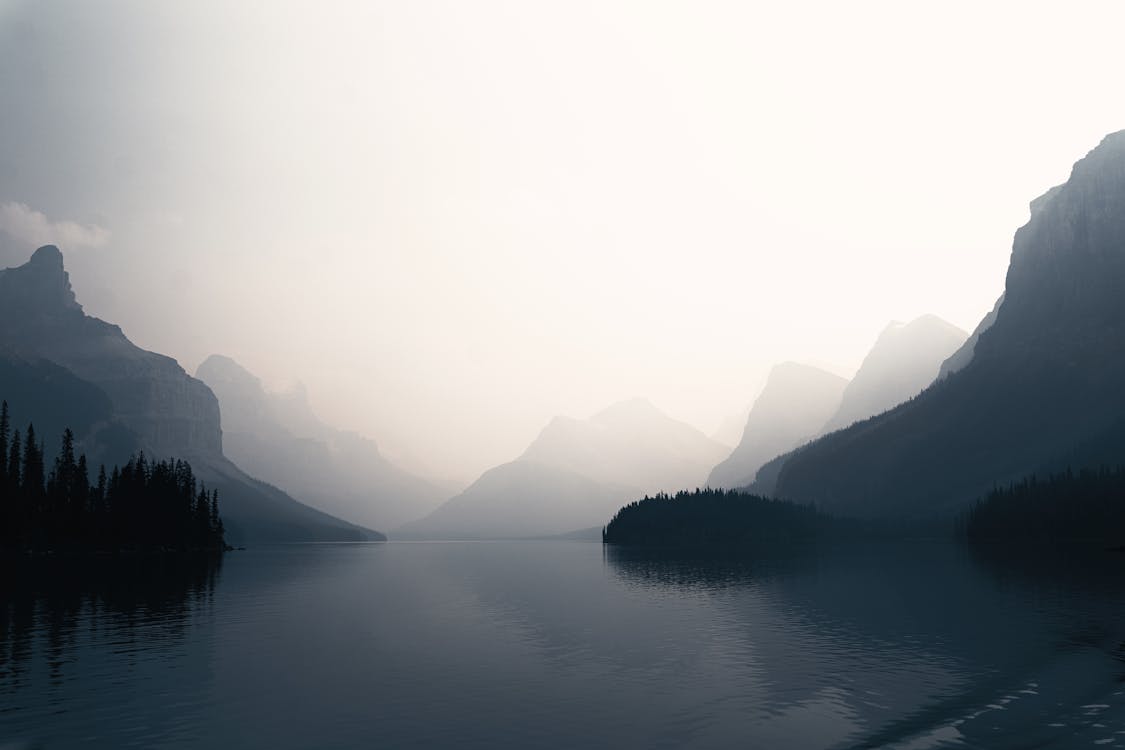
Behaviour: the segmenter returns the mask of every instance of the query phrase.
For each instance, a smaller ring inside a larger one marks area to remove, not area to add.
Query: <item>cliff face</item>
[[[119,327],[86,315],[74,297],[59,248],[47,246],[38,249],[26,265],[0,271],[0,341],[6,351],[28,360],[45,359],[62,366],[80,378],[98,387],[110,398],[117,421],[136,436],[137,447],[153,455],[214,458],[223,455],[218,402],[205,384],[189,376],[173,359],[138,348],[126,338]]]
[[[886,413],[816,441],[791,456],[780,468],[775,492],[780,496],[820,503],[825,509],[868,515],[923,515],[956,511],[995,484],[1033,472],[1107,461],[1119,463],[1125,450],[1125,297],[1125,150],[1125,131],[1111,135],[1075,166],[1069,180],[1033,203],[1030,221],[1016,232],[1003,301],[992,325],[981,332],[970,362],[910,401]]]

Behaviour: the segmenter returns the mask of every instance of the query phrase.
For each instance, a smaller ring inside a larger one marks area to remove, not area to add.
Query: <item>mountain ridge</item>
[[[220,492],[230,540],[238,542],[270,540],[355,540],[383,538],[379,533],[344,522],[301,504],[277,490],[246,475],[224,456],[218,400],[205,384],[187,374],[173,358],[136,347],[118,326],[85,314],[72,289],[60,249],[49,244],[36,250],[25,264],[0,271],[0,393],[15,388],[33,403],[11,405],[20,419],[36,420],[46,415],[52,401],[72,399],[78,390],[106,397],[96,417],[85,421],[85,431],[75,435],[92,464],[124,464],[131,454],[141,451],[157,459],[172,456],[190,461],[198,478]],[[66,415],[57,414],[47,421],[69,421]],[[51,441],[58,435],[42,435]]]

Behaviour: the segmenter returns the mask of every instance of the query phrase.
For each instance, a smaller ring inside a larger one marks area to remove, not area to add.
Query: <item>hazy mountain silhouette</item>
[[[771,371],[764,389],[752,406],[744,426],[741,441],[725,460],[713,469],[707,481],[711,487],[737,488],[749,484],[762,464],[817,435],[827,419],[838,410],[848,380],[813,366],[789,362],[775,366]]]
[[[991,327],[995,320],[999,309],[1005,297],[1001,294],[991,311],[984,317],[961,347],[942,363],[937,379],[941,379],[964,368],[972,359],[977,342],[984,331]]]
[[[92,464],[124,464],[132,452],[142,450],[153,458],[181,458],[190,461],[198,478],[220,492],[228,536],[232,541],[261,540],[365,539],[380,536],[302,505],[275,488],[250,478],[223,456],[218,401],[205,384],[191,377],[171,358],[141,349],[128,340],[119,327],[86,315],[74,297],[59,249],[44,245],[22,266],[0,270],[0,394],[11,401],[15,427],[31,420],[43,425],[40,434],[56,434],[63,423],[71,427]]]
[[[274,484],[309,505],[359,524],[375,528],[390,528],[426,515],[449,497],[449,493],[395,466],[381,454],[375,442],[354,433],[337,430],[323,423],[310,408],[306,392],[300,387],[285,393],[267,393],[258,378],[228,357],[213,355],[200,365],[195,376],[208,385],[218,398],[222,415],[224,451],[229,458],[252,475]]]
[[[713,440],[732,449],[738,445],[741,441],[750,412],[753,406],[753,401],[734,414],[731,414],[724,418],[718,427],[710,436]]]
[[[622,504],[647,492],[697,486],[703,482],[710,467],[727,450],[691,426],[668,417],[642,398],[616,404],[586,420],[556,416],[517,460],[489,470],[463,492],[425,518],[394,531],[394,537],[467,538],[548,536],[604,524]]]
[[[1110,135],[1074,167],[1069,180],[1032,203],[1031,219],[1016,232],[1003,301],[992,325],[981,332],[970,361],[913,399],[885,413],[818,440],[787,457],[777,474],[776,495],[814,503],[831,512],[912,516],[953,512],[993,487],[1034,472],[1103,462],[1117,464],[1125,448],[1125,294],[1125,137],[1124,131]]]
[[[826,434],[887,410],[917,394],[934,381],[943,362],[962,346],[967,338],[966,332],[933,315],[924,315],[906,324],[895,322],[887,326],[878,337],[853,378],[844,390],[839,408],[817,434]]]

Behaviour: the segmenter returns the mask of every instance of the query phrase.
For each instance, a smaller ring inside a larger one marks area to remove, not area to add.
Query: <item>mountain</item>
[[[754,403],[745,422],[741,441],[723,462],[714,467],[707,481],[710,487],[736,488],[750,484],[761,465],[772,458],[788,451],[818,434],[827,419],[837,411],[848,381],[836,375],[812,366],[789,362],[777,365],[771,371],[764,389]]]
[[[223,443],[226,455],[252,475],[264,479],[314,507],[371,528],[390,528],[424,516],[434,509],[451,494],[395,466],[381,454],[375,442],[354,433],[337,430],[323,423],[310,408],[306,391],[300,387],[286,393],[267,393],[259,379],[232,359],[214,354],[200,365],[195,376],[209,386],[218,399],[224,428]]]
[[[845,389],[838,409],[818,433],[824,434],[846,427],[855,422],[885,411],[917,394],[934,381],[942,364],[965,343],[967,336],[965,331],[932,315],[924,315],[906,324],[892,323],[882,331],[853,378]]]
[[[618,403],[586,420],[556,416],[518,459],[489,470],[461,494],[447,502],[425,518],[403,526],[394,533],[394,537],[433,538],[488,538],[548,536],[604,524],[622,504],[645,494],[697,486],[703,482],[710,466],[727,450],[691,426],[668,417],[642,398]]]
[[[218,401],[203,382],[188,376],[174,359],[135,347],[117,326],[86,315],[72,291],[61,253],[55,246],[43,246],[24,265],[0,271],[0,395],[11,403],[14,428],[35,420],[52,456],[60,427],[70,425],[93,465],[123,463],[136,450],[158,458],[173,456],[191,461],[196,476],[218,491],[229,538],[236,542],[276,540],[360,540],[381,536],[302,505],[275,488],[251,478],[224,457]]]
[[[991,311],[984,317],[966,341],[951,355],[941,365],[937,379],[942,379],[951,374],[964,368],[972,360],[977,342],[984,331],[991,327],[995,320],[1005,295],[1001,294]]]
[[[817,505],[826,510],[851,514],[909,517],[953,513],[992,488],[1028,474],[1105,462],[1117,465],[1125,453],[1125,295],[1125,137],[1124,131],[1110,135],[1074,166],[1069,180],[1033,202],[1029,221],[1016,232],[1003,297],[991,326],[982,329],[969,362],[914,398],[889,411],[813,442],[786,459],[777,474],[776,495]]]
[[[732,449],[739,444],[743,435],[746,423],[753,405],[753,401],[737,412],[729,415],[723,419],[719,426],[710,436],[715,441],[731,448]]]

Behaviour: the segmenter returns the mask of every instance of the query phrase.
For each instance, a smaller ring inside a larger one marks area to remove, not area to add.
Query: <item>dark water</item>
[[[298,545],[227,554],[221,566],[145,563],[61,573],[30,566],[6,571],[0,601],[0,747],[721,747],[803,748],[860,747],[1125,747],[1125,555],[974,557],[953,544],[824,550],[764,559],[682,559],[617,551],[593,543]]]

